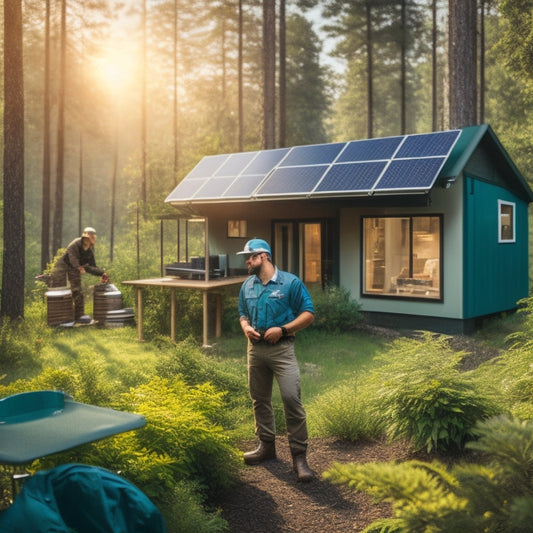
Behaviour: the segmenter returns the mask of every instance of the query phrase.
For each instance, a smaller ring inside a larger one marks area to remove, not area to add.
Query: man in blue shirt
[[[306,413],[301,400],[299,377],[299,369],[294,350],[295,333],[309,326],[314,321],[314,306],[308,291],[302,281],[293,274],[279,270],[272,262],[270,245],[262,239],[252,239],[246,243],[244,250],[237,253],[246,256],[246,263],[250,276],[242,285],[239,295],[239,305],[240,325],[248,341],[247,353],[249,390],[253,405],[256,434],[259,438],[259,446],[255,451],[244,453],[244,462],[249,465],[254,465],[266,460],[276,458],[275,443],[276,430],[272,398],[273,377],[277,380],[284,407],[289,444],[293,460],[293,465],[299,481],[311,481],[313,476],[306,459],[308,439]]]

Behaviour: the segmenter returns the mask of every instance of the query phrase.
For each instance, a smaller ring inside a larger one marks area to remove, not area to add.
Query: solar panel
[[[438,158],[412,159],[393,160],[387,168],[381,178],[375,186],[374,190],[379,191],[389,190],[390,191],[413,190],[428,190],[433,184],[445,160],[442,156]]]
[[[200,179],[196,178],[197,179],[185,179],[181,182],[177,186],[167,199],[167,201],[186,201],[192,199],[200,188],[207,182],[207,178]]]
[[[225,162],[228,157],[228,154],[221,155],[207,156],[202,159],[186,177],[185,179],[200,177],[210,177],[215,174],[220,166]]]
[[[261,174],[264,176],[270,172],[274,168],[278,165],[285,155],[289,152],[290,148],[284,148],[280,149],[276,149],[259,152],[243,173],[245,175],[257,175]]]
[[[257,154],[259,152],[246,152],[242,153],[238,153],[230,155],[223,164],[219,167],[217,171],[212,174],[215,176],[230,176],[234,177],[240,174],[244,169]]]
[[[346,143],[336,143],[330,144],[312,145],[293,147],[280,164],[280,166],[297,166],[308,165],[327,164],[333,162]]]
[[[313,189],[328,167],[325,165],[318,165],[314,166],[288,167],[280,167],[273,172],[265,183],[257,191],[256,196],[295,195],[308,194]]]
[[[197,202],[300,197],[339,196],[369,194],[404,194],[427,192],[432,188],[447,158],[460,135],[462,130],[407,135],[352,141],[344,143],[319,144],[269,150],[207,156],[202,159],[167,198],[167,202]]]
[[[315,189],[314,193],[328,193],[337,192],[341,193],[360,192],[367,192],[374,184],[381,174],[387,162],[381,161],[377,162],[350,163],[340,164],[336,164],[332,166]]]
[[[264,177],[263,175],[245,175],[233,181],[223,195],[223,199],[241,199],[239,198],[247,199],[251,197],[253,193],[261,183]]]
[[[425,134],[408,135],[394,158],[411,158],[437,156],[447,156],[457,139],[459,130],[454,130],[450,131]]]
[[[392,157],[403,139],[403,137],[391,137],[387,138],[373,139],[354,141],[349,142],[344,150],[337,160],[337,162],[351,162],[364,161],[387,160]]]
[[[216,199],[220,198],[229,186],[231,185],[235,178],[231,177],[216,177],[209,180],[199,189],[195,195],[195,199],[203,198],[205,199],[209,198]]]

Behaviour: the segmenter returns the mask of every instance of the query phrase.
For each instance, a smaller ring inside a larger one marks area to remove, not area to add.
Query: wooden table
[[[208,295],[210,292],[216,294],[216,336],[220,338],[221,332],[221,305],[220,290],[228,286],[242,284],[248,276],[239,276],[237,277],[228,277],[205,280],[182,279],[170,277],[135,280],[121,282],[122,284],[135,286],[137,290],[137,324],[139,341],[143,342],[143,306],[142,289],[149,287],[158,287],[170,289],[171,305],[171,315],[170,319],[171,333],[171,340],[175,342],[175,289],[201,290],[203,297],[203,346],[208,345],[208,328],[209,324],[208,315]]]

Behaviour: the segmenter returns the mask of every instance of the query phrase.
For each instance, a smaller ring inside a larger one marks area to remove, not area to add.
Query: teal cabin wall
[[[528,272],[528,206],[526,202],[507,190],[497,185],[465,175],[464,188],[464,318],[472,318],[509,310],[516,308],[517,301],[528,296],[529,279]],[[516,221],[516,239],[514,243],[498,243],[499,224],[498,215],[498,199],[515,203]]]

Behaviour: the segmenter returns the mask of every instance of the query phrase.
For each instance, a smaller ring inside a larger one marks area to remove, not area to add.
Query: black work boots
[[[276,458],[275,442],[270,442],[260,441],[259,445],[257,449],[253,451],[244,453],[244,460],[245,464],[250,465],[255,465],[259,464],[264,461]]]
[[[293,469],[297,475],[298,481],[303,482],[308,482],[312,480],[314,476],[311,470],[308,465],[305,454],[299,454],[297,455],[293,455]]]
[[[244,461],[248,466],[257,465],[268,460],[276,459],[276,455],[275,442],[260,441],[258,448],[250,452],[244,453]],[[305,453],[300,453],[298,454],[293,454],[293,469],[297,476],[298,481],[303,482],[309,482],[315,477],[308,465]]]

